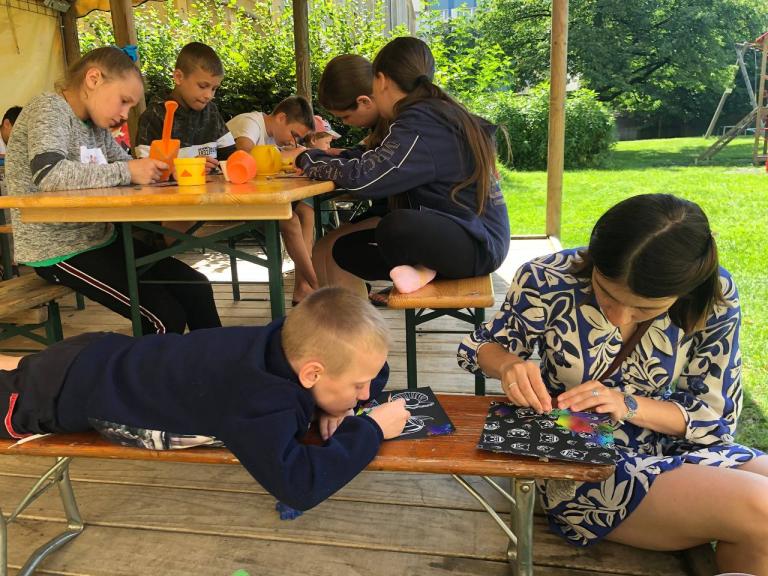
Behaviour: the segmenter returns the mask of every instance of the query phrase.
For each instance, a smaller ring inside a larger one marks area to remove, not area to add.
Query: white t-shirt
[[[5,155],[6,153],[6,145],[1,135],[0,137],[0,154]]]
[[[246,137],[253,141],[254,145],[275,144],[275,140],[268,135],[263,112],[252,112],[250,113],[244,113],[236,116],[227,122],[227,126],[235,139],[242,137]]]

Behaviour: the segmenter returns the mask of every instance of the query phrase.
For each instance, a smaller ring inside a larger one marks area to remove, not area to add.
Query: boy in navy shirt
[[[384,319],[368,302],[343,289],[331,288],[314,292],[287,316],[264,327],[235,327],[200,330],[183,335],[165,334],[135,338],[113,333],[92,333],[65,340],[37,353],[20,359],[0,355],[0,409],[6,414],[0,437],[21,438],[34,433],[97,431],[117,443],[154,449],[169,449],[224,443],[263,487],[288,506],[304,511],[322,502],[356,476],[374,458],[383,439],[400,435],[409,415],[402,401],[385,404],[362,416],[353,416],[356,405],[381,392],[389,375],[386,360],[390,338]],[[300,441],[316,416],[324,442],[321,446],[304,444]]]

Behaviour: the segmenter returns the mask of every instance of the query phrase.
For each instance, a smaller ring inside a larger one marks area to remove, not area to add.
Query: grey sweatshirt
[[[95,188],[130,184],[130,174],[127,163],[131,158],[116,142],[109,131],[79,119],[61,95],[45,93],[34,98],[26,105],[15,123],[6,154],[6,186],[10,196],[20,196],[52,191]],[[22,222],[18,210],[12,210],[16,260],[23,263],[37,262],[84,251],[107,242],[113,235],[114,229],[112,223],[52,223],[38,224]]]

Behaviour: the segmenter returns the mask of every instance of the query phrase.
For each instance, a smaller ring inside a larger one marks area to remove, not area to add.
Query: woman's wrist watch
[[[630,420],[636,416],[637,411],[638,407],[638,403],[636,399],[630,394],[624,394],[624,402],[627,412],[622,419],[624,421]]]

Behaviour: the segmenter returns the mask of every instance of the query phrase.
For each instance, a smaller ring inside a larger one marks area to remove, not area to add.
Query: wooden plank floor
[[[336,496],[294,521],[280,521],[274,509],[274,501],[242,468],[224,466],[80,459],[73,462],[71,469],[80,509],[87,526],[85,532],[45,562],[39,573],[78,576],[160,575],[164,576],[229,575],[240,567],[255,575],[473,575],[495,576],[509,574],[505,559],[506,542],[501,532],[473,499],[449,477],[364,472]],[[556,576],[645,575],[682,575],[688,573],[682,556],[641,551],[606,542],[585,550],[571,547],[547,530],[542,516],[537,518],[534,542],[535,573]],[[418,339],[420,383],[438,391],[473,393],[473,378],[456,367],[455,352],[459,335],[422,335]],[[49,493],[37,500],[9,530],[9,559],[16,571],[32,550],[63,528],[58,494]],[[6,513],[51,462],[45,458],[0,457],[0,502]],[[228,287],[216,285],[215,292],[224,325],[265,324],[269,319],[266,285],[243,287],[244,296],[258,299],[233,302]],[[61,305],[66,337],[93,330],[113,330],[129,333],[128,321],[89,301],[85,311],[74,310],[74,300]],[[497,302],[502,301],[510,276],[521,262],[552,250],[548,240],[527,240],[514,242],[510,259],[494,278]],[[383,310],[395,334],[395,347],[391,354],[392,387],[405,386],[403,312]],[[227,263],[209,255],[189,255],[185,258],[215,280],[227,275]],[[472,479],[473,485],[502,511],[508,505],[480,479]],[[242,267],[240,276],[263,281],[261,270]],[[456,328],[456,321],[444,320],[445,327]],[[489,382],[489,391],[498,391],[498,384]]]

